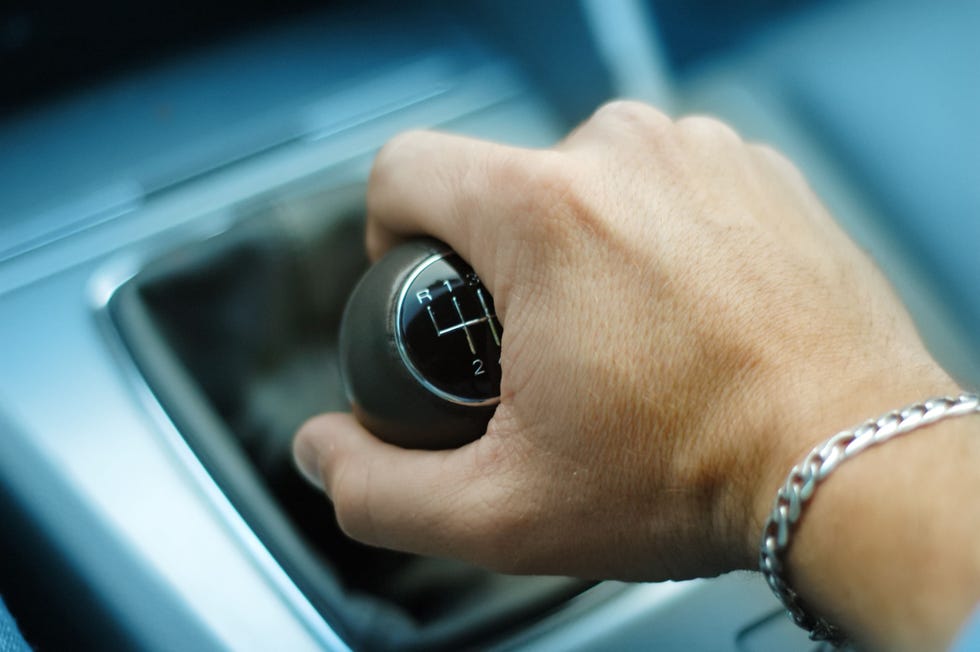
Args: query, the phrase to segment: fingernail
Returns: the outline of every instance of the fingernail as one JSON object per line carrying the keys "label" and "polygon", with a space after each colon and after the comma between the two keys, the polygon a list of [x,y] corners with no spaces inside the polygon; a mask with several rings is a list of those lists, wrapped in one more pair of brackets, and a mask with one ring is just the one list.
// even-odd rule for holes
{"label": "fingernail", "polygon": [[297,438],[293,448],[294,460],[297,467],[305,479],[312,485],[323,492],[324,489],[319,468],[319,457],[317,449],[305,438]]}

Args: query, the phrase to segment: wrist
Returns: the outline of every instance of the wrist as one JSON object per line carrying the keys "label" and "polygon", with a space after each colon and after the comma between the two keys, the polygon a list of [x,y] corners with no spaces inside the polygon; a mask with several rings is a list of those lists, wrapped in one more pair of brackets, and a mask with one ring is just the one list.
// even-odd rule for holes
{"label": "wrist", "polygon": [[[793,467],[801,462],[815,446],[822,444],[837,433],[856,426],[872,418],[934,396],[959,394],[963,391],[936,363],[930,361],[907,368],[904,372],[897,369],[854,375],[851,383],[836,382],[824,384],[822,396],[812,396],[806,401],[782,402],[775,405],[768,436],[768,450],[759,455],[760,462],[751,489],[750,525],[744,533],[744,548],[750,567],[757,568],[760,539],[764,525],[772,509],[777,493]],[[808,393],[800,391],[796,395],[802,399]]]}
{"label": "wrist", "polygon": [[879,446],[871,446],[833,471],[813,494],[793,532],[790,545],[784,556],[784,578],[803,601],[806,611],[839,627],[865,649],[909,650],[944,649],[958,626],[980,599],[980,551],[974,545],[980,514],[973,501],[956,500],[957,496],[974,495],[980,490],[980,477],[974,472],[980,462],[980,419],[975,411],[926,425]]}
{"label": "wrist", "polygon": [[[778,511],[772,511],[774,500],[756,510],[769,510],[762,561],[766,577],[801,626],[836,638],[835,626],[856,637],[862,644],[891,649],[922,649],[923,644],[945,643],[980,596],[980,553],[970,554],[972,536],[980,520],[980,511],[972,507],[949,509],[948,504],[965,489],[971,496],[980,486],[974,470],[980,461],[980,446],[977,442],[977,395],[949,391],[950,398],[925,401],[921,393],[917,401],[899,400],[888,410],[869,412],[878,419],[858,418],[840,434],[825,437],[805,456],[796,457],[789,475],[782,478]],[[945,565],[932,559],[952,542],[961,544],[953,555],[945,554]],[[930,578],[907,581],[923,570]],[[949,586],[959,577],[959,592]],[[930,436],[912,431],[930,429]],[[972,521],[964,530],[963,520]]]}

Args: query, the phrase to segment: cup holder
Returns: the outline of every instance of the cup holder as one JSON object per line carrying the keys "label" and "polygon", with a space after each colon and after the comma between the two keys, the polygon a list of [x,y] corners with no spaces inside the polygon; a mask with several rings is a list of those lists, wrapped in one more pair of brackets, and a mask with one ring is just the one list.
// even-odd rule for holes
{"label": "cup holder", "polygon": [[416,556],[369,547],[350,540],[340,531],[322,494],[308,486],[295,471],[290,454],[291,435],[306,418],[325,410],[348,410],[337,362],[337,332],[346,297],[368,263],[363,250],[363,184],[348,187],[294,192],[246,206],[234,226],[218,236],[184,246],[151,262],[116,291],[108,311],[122,339],[155,396],[222,490],[304,594],[349,645],[360,650],[438,650],[481,646],[541,616],[590,586],[569,578],[503,576],[457,562]]}

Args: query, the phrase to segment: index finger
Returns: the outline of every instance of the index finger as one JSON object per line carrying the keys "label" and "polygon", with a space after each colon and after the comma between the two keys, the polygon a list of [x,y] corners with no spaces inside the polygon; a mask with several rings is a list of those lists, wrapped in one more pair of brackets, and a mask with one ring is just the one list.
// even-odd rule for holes
{"label": "index finger", "polygon": [[374,162],[367,191],[367,245],[370,256],[375,260],[401,240],[413,235],[429,235],[444,241],[478,269],[482,267],[481,254],[493,250],[500,217],[509,214],[508,193],[499,190],[512,188],[521,176],[522,162],[534,152],[476,139],[438,132],[412,131],[396,136],[381,149]]}

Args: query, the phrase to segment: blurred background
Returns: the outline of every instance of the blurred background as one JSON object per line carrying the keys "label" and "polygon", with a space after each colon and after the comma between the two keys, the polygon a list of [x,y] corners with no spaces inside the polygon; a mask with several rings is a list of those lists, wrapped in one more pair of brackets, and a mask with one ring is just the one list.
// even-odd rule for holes
{"label": "blurred background", "polygon": [[[2,126],[0,229],[4,249],[18,249],[25,221],[100,191],[121,200],[128,185],[151,191],[303,134],[305,113],[349,79],[454,40],[477,42],[487,56],[514,64],[552,112],[558,134],[586,117],[599,103],[615,95],[643,98],[675,113],[702,111],[718,114],[752,137],[776,143],[803,165],[832,205],[845,191],[863,206],[842,205],[836,214],[854,230],[877,229],[902,261],[887,266],[914,268],[940,302],[923,311],[941,311],[963,338],[980,324],[977,294],[960,279],[977,277],[978,135],[978,3],[972,1],[754,0],[747,2],[610,0],[445,3],[436,0],[414,3],[292,0],[236,3],[14,2],[0,9],[0,115]],[[980,366],[975,353],[951,362],[976,379]],[[98,212],[99,200],[83,212]]]}
{"label": "blurred background", "polygon": [[82,643],[111,648],[453,649],[463,646],[559,649],[810,649],[770,616],[774,606],[752,581],[728,580],[645,588],[546,581],[516,582],[471,569],[362,549],[319,521],[320,499],[298,481],[288,459],[288,440],[297,423],[318,410],[346,405],[335,364],[335,329],[345,297],[366,263],[360,250],[363,188],[372,155],[386,139],[405,128],[436,127],[531,146],[548,146],[611,97],[644,99],[675,115],[703,112],[721,117],[748,138],[774,144],[798,164],[841,223],[878,260],[907,302],[935,355],[966,385],[980,386],[980,3],[975,0],[752,0],[736,3],[706,0],[336,1],[68,2],[11,0],[0,6],[0,490],[0,591],[35,643],[56,649]]}

